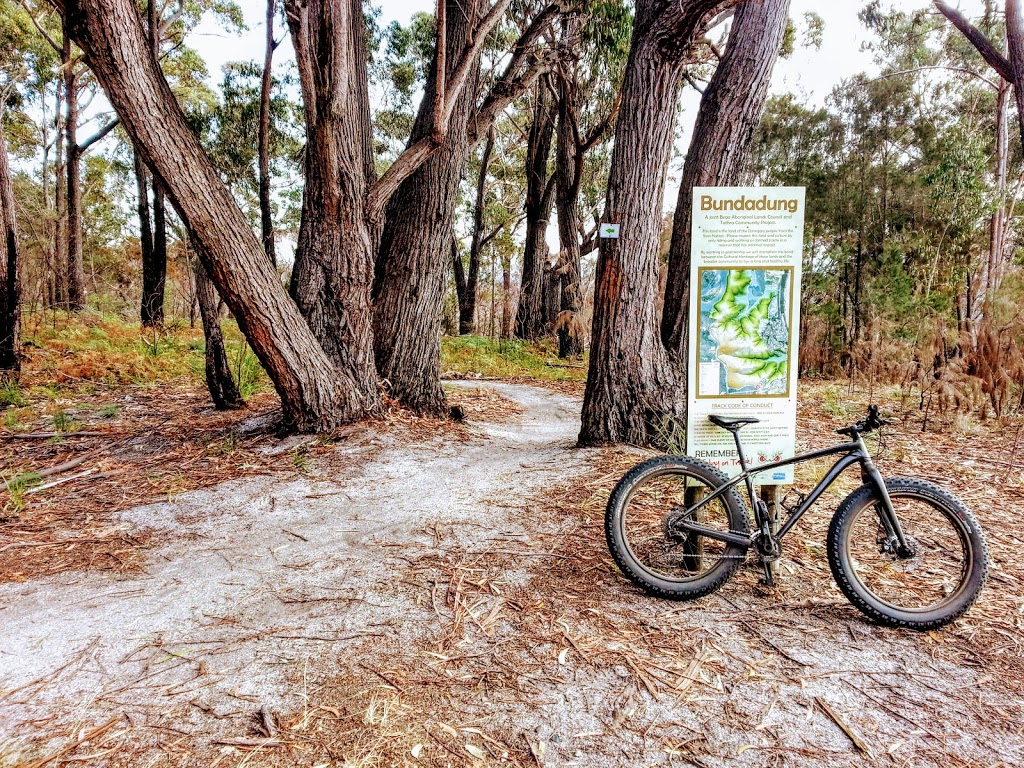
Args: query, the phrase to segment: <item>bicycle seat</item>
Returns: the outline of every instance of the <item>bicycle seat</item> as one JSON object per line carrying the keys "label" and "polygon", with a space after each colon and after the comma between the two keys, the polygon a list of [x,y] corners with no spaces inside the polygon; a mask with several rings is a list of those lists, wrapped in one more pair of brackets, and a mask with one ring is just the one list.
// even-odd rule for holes
{"label": "bicycle seat", "polygon": [[722,428],[732,432],[736,432],[743,426],[747,424],[754,424],[759,423],[759,419],[751,417],[728,417],[713,415],[709,415],[708,420],[712,423]]}

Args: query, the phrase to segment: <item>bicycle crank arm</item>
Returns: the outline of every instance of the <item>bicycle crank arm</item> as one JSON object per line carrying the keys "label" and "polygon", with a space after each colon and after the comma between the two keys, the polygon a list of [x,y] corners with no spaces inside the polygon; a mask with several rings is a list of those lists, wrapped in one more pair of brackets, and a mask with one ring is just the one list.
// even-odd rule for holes
{"label": "bicycle crank arm", "polygon": [[726,532],[688,522],[683,522],[678,525],[681,530],[745,548],[749,548],[753,542],[749,536]]}

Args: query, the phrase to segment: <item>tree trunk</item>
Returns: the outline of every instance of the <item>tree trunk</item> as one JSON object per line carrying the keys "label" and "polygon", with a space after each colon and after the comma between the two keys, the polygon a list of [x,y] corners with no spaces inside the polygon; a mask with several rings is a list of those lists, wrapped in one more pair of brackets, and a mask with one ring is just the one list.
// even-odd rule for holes
{"label": "tree trunk", "polygon": [[511,338],[512,324],[512,311],[511,262],[511,258],[506,254],[502,259],[502,283],[503,287],[502,314],[500,338],[506,340]]}
{"label": "tree trunk", "polygon": [[[420,413],[447,414],[446,399],[440,381],[440,345],[441,313],[450,255],[459,184],[469,153],[467,130],[476,95],[480,61],[477,55],[466,85],[458,96],[439,150],[402,183],[388,205],[377,262],[373,293],[374,311],[375,356],[380,377],[389,383],[392,396]],[[445,16],[446,66],[444,80],[450,83],[471,40],[480,14],[481,1],[448,0]],[[409,142],[410,147],[434,132],[437,92],[436,56]]]}
{"label": "tree trunk", "polygon": [[761,120],[774,64],[778,57],[787,23],[790,0],[763,0],[763,2],[745,2],[736,10],[725,53],[702,97],[700,109],[685,162],[678,200],[675,208],[666,293],[661,325],[662,339],[672,354],[685,365],[687,355],[692,223],[692,191],[694,187],[739,185],[746,164],[754,132]]}
{"label": "tree trunk", "polygon": [[484,228],[486,205],[486,179],[495,142],[495,133],[492,127],[488,132],[488,136],[481,159],[480,172],[478,178],[476,204],[475,202],[473,232],[470,249],[468,272],[464,280],[464,289],[460,296],[459,334],[470,334],[475,332],[475,318],[481,255],[485,242]]}
{"label": "tree trunk", "polygon": [[78,106],[78,78],[80,73],[75,71],[71,50],[71,38],[65,21],[61,57],[64,79],[66,112],[65,116],[66,184],[67,284],[67,306],[72,311],[84,310],[86,297],[84,263],[82,249],[82,216],[80,182],[82,154],[77,140]]}
{"label": "tree trunk", "polygon": [[733,3],[711,0],[668,2],[664,0],[637,0],[631,49],[624,76],[604,221],[621,224],[619,240],[602,239],[597,266],[591,355],[582,415],[581,444],[668,442],[685,425],[686,381],[674,365],[659,337],[657,313],[661,212],[674,131],[674,120],[685,62],[694,36],[715,10],[723,10]]}
{"label": "tree trunk", "polygon": [[142,280],[142,286],[140,306],[140,316],[142,325],[146,327],[154,325],[152,318],[155,286],[151,285],[152,276],[155,272],[153,264],[153,237],[149,198],[149,187],[146,168],[139,152],[135,149],[133,156],[137,190],[137,209],[139,221]]}
{"label": "tree trunk", "polygon": [[[560,311],[555,327],[559,342],[559,358],[581,357],[583,353],[582,328],[578,318],[583,302],[581,287],[581,250],[580,239],[581,223],[578,205],[580,191],[582,155],[579,139],[579,105],[578,60],[575,55],[565,63],[559,79],[558,122],[556,145],[556,201],[560,248],[558,268],[561,284]],[[572,17],[563,21],[563,38],[571,42],[579,39],[579,17]]]}
{"label": "tree trunk", "polygon": [[220,410],[237,409],[245,405],[232,376],[220,324],[220,298],[200,259],[195,260],[194,270],[196,297],[200,312],[205,340],[205,370],[207,386],[216,409]]}
{"label": "tree trunk", "polygon": [[334,367],[279,282],[259,242],[189,125],[151,54],[135,4],[129,0],[80,0],[65,9],[71,35],[86,53],[92,69],[144,160],[161,180],[196,243],[203,263],[281,396],[286,423],[301,431],[325,430],[365,415],[366,405],[349,371]]}
{"label": "tree trunk", "polygon": [[557,272],[557,265],[553,265],[546,262],[544,266],[543,282],[542,321],[544,329],[544,335],[549,335],[554,332],[555,322],[560,311],[561,295],[560,277]]}
{"label": "tree trunk", "polygon": [[153,176],[152,182],[153,198],[153,236],[151,258],[148,264],[144,264],[143,282],[145,295],[144,302],[147,308],[147,314],[143,319],[143,326],[162,326],[164,322],[164,308],[167,265],[167,231],[165,190],[163,185],[157,177]]}
{"label": "tree trunk", "polygon": [[276,266],[276,249],[270,191],[271,184],[270,173],[270,117],[273,57],[277,44],[274,39],[274,23],[277,0],[267,0],[266,9],[265,54],[261,85],[258,140],[259,188],[259,200],[261,216],[261,231],[264,250],[270,262]]}
{"label": "tree trunk", "polygon": [[55,140],[55,163],[54,206],[55,220],[53,228],[54,240],[54,259],[50,276],[52,288],[51,293],[54,299],[52,306],[67,309],[68,299],[67,175],[66,146],[64,128],[64,84],[61,78],[56,87],[57,92],[55,118],[57,122]]}
{"label": "tree trunk", "polygon": [[305,185],[297,251],[290,291],[313,333],[345,381],[344,388],[352,413],[374,413],[380,406],[374,357],[370,291],[373,275],[375,233],[368,224],[365,210],[368,186],[373,174],[366,68],[365,33],[361,2],[354,0],[287,0],[288,20],[300,75],[306,120]]}
{"label": "tree trunk", "polygon": [[20,369],[20,292],[19,259],[15,209],[12,181],[2,123],[0,121],[0,379],[16,374]]}
{"label": "tree trunk", "polygon": [[555,125],[556,107],[549,76],[544,76],[537,85],[532,124],[528,140],[526,170],[527,179],[526,214],[526,238],[523,257],[523,267],[516,321],[515,336],[525,340],[536,340],[544,334],[543,315],[543,292],[544,270],[548,256],[546,232],[552,206],[553,186],[549,184],[548,162]]}

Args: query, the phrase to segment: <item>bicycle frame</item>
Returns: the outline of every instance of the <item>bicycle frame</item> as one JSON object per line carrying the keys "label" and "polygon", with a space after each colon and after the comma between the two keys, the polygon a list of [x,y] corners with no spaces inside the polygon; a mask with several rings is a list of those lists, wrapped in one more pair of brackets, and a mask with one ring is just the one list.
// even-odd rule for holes
{"label": "bicycle frame", "polygon": [[[764,530],[778,543],[843,472],[854,464],[861,464],[863,483],[871,482],[877,489],[882,500],[883,518],[890,535],[894,535],[901,547],[907,548],[907,541],[897,519],[883,478],[874,464],[860,433],[855,441],[800,454],[791,458],[759,466],[754,471],[748,468],[737,429],[734,434],[742,472],[685,511],[687,519],[697,512],[705,505],[724,495],[741,482],[745,483],[756,524],[755,531],[748,535],[720,531],[684,520],[680,524],[681,529],[710,538],[744,547],[753,546]],[[782,524],[777,533],[773,533],[765,526],[766,520],[754,492],[753,475],[837,454],[843,454],[796,509],[792,511]]]}

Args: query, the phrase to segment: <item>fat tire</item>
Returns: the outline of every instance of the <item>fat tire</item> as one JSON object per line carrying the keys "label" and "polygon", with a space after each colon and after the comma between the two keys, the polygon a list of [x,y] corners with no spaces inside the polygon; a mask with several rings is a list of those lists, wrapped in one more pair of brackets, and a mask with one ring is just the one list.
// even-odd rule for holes
{"label": "fat tire", "polygon": [[[605,514],[605,532],[610,553],[623,574],[647,593],[659,597],[676,600],[692,600],[708,595],[722,586],[743,561],[746,548],[728,544],[724,558],[703,576],[690,580],[665,579],[651,572],[632,554],[623,529],[625,508],[634,490],[646,480],[667,470],[685,470],[707,483],[710,488],[717,488],[728,482],[728,477],[706,462],[684,456],[661,456],[646,461],[632,468],[617,484],[610,495]],[[728,513],[730,530],[744,535],[749,532],[747,509],[734,487],[723,495],[722,499]]]}
{"label": "fat tire", "polygon": [[[924,631],[936,629],[951,623],[967,611],[975,601],[987,578],[988,554],[984,536],[974,514],[955,496],[930,482],[913,477],[894,477],[884,481],[891,497],[909,496],[924,500],[944,510],[949,521],[955,525],[965,546],[966,573],[952,599],[928,611],[903,609],[891,605],[874,595],[857,575],[851,561],[848,547],[850,528],[865,507],[879,502],[877,489],[870,485],[863,485],[848,496],[837,509],[831,521],[827,539],[827,554],[833,576],[839,588],[856,608],[875,621],[886,626]],[[936,508],[936,515],[943,514]]]}

